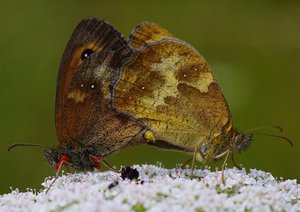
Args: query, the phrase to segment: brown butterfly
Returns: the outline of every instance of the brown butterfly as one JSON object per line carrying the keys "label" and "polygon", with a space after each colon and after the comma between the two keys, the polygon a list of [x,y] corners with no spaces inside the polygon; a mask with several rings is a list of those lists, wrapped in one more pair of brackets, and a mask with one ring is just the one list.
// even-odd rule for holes
{"label": "brown butterfly", "polygon": [[72,35],[63,55],[59,71],[57,83],[56,108],[56,129],[60,145],[59,147],[45,154],[50,164],[57,165],[63,157],[67,157],[68,164],[74,168],[80,170],[90,170],[95,167],[99,167],[97,160],[127,146],[144,140],[142,137],[144,131],[148,128],[139,121],[125,114],[113,110],[111,104],[111,89],[118,76],[119,70],[127,61],[131,61],[134,55],[132,50],[120,34],[110,25],[102,20],[94,19],[87,19],[79,23]]}
{"label": "brown butterfly", "polygon": [[[233,128],[231,115],[228,106],[210,67],[203,57],[190,45],[175,37],[165,29],[153,23],[144,23],[140,25],[132,32],[128,42],[109,24],[101,20],[93,18],[81,21],[74,31],[63,55],[58,75],[55,113],[56,129],[60,145],[45,151],[46,160],[58,170],[63,163],[79,170],[90,170],[100,167],[101,160],[108,155],[127,146],[145,142],[158,147],[193,152],[193,165],[196,158],[205,162],[226,156],[223,168],[227,158],[235,152],[244,151],[249,145],[254,132],[239,133]],[[289,141],[286,137],[278,136]]]}
{"label": "brown butterfly", "polygon": [[[143,134],[145,130],[150,130],[144,124],[132,117],[116,111],[112,109],[111,102],[111,89],[118,76],[119,70],[127,62],[132,60],[134,56],[134,52],[124,39],[121,34],[105,21],[94,18],[82,20],[75,29],[69,41],[63,54],[58,74],[57,83],[55,114],[56,131],[60,145],[56,148],[50,148],[50,150],[45,150],[45,156],[48,162],[58,170],[62,164],[68,165],[78,170],[92,170],[95,168],[100,168],[99,160],[115,151],[136,143],[145,141]],[[20,146],[25,144],[16,144],[10,147]]]}
{"label": "brown butterfly", "polygon": [[[141,121],[151,129],[144,134],[149,144],[165,148],[170,148],[194,153],[192,167],[196,158],[204,163],[225,156],[224,167],[229,156],[233,157],[233,153],[243,151],[249,147],[253,134],[265,134],[250,130],[241,134],[233,128],[231,113],[210,66],[202,56],[190,45],[174,36],[166,30],[154,23],[143,23],[134,30],[129,39],[129,45],[135,49],[136,55],[135,59],[126,65],[121,71],[120,77],[114,85],[112,101],[114,108],[118,111],[129,115]],[[290,140],[281,136],[269,135],[282,138],[292,144]]]}

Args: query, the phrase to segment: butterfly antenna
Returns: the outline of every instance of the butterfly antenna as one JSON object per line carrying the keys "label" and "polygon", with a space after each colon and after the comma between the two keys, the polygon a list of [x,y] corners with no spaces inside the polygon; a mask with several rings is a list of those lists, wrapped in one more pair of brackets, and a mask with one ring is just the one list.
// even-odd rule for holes
{"label": "butterfly antenna", "polygon": [[281,126],[275,125],[266,125],[268,126],[263,126],[255,128],[250,129],[246,131],[243,132],[245,133],[249,133],[264,129],[273,128],[279,130],[281,132],[283,132],[283,128]]}
{"label": "butterfly antenna", "polygon": [[293,148],[293,142],[291,140],[284,136],[270,134],[264,133],[255,132],[251,134],[257,135],[261,135],[268,136],[272,137],[281,138],[281,139],[287,141]]}
{"label": "butterfly antenna", "polygon": [[9,151],[14,148],[17,147],[23,146],[32,147],[39,147],[51,149],[51,147],[46,145],[38,144],[23,143],[14,143],[16,144],[11,144],[13,145],[9,146],[8,151]]}

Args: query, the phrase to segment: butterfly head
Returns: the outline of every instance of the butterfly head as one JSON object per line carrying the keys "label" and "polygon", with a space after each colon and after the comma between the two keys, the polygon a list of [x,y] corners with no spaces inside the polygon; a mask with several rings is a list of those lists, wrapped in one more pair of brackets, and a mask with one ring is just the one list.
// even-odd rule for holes
{"label": "butterfly head", "polygon": [[283,130],[280,126],[276,125],[272,125],[270,126],[266,126],[254,128],[246,131],[242,133],[234,133],[234,152],[240,152],[245,150],[249,147],[251,142],[254,135],[259,135],[271,137],[279,138],[279,139],[288,143],[292,146],[293,146],[293,142],[288,138],[284,136],[280,135],[272,134],[261,132],[259,131],[262,130],[271,128],[279,130],[281,132],[283,132]]}
{"label": "butterfly head", "polygon": [[90,149],[86,147],[80,147],[77,145],[71,145],[67,144],[69,145],[63,145],[59,146],[56,148],[52,148],[49,150],[45,150],[44,154],[45,158],[49,163],[52,166],[57,170],[61,167],[59,166],[65,165],[69,166],[77,170],[84,171],[94,170],[96,168],[100,170],[101,166],[99,162],[102,158],[103,157],[94,155],[93,151]]}
{"label": "butterfly head", "polygon": [[234,140],[234,152],[241,152],[245,150],[250,146],[253,136],[253,134],[251,133],[242,133],[235,135]]}

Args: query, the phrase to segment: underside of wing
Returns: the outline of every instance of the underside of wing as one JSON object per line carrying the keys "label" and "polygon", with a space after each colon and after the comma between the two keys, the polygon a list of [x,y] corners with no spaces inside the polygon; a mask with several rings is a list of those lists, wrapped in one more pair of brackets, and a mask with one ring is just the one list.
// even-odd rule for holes
{"label": "underside of wing", "polygon": [[212,72],[210,67],[203,57],[195,50],[191,46],[180,40],[175,38],[161,38],[160,40],[147,42],[140,48],[136,49],[137,53],[136,59],[125,67],[122,71],[119,80],[114,86],[113,105],[117,110],[130,115],[143,121],[154,132],[156,139],[166,141],[189,150],[193,150],[201,144],[209,141],[209,139],[220,135],[222,127],[226,125],[230,120],[230,115],[227,104]]}
{"label": "underside of wing", "polygon": [[111,97],[110,88],[118,75],[118,67],[123,55],[119,52],[100,52],[92,55],[83,62],[74,73],[70,86],[68,90],[68,94],[64,102],[63,113],[64,134],[68,139],[63,142],[75,141],[83,144],[86,149],[89,145],[93,151],[99,151],[94,153],[103,156],[107,155],[137,140],[141,141],[141,136],[139,137],[145,126],[138,121],[131,118],[124,114],[121,114],[112,109],[110,102]]}
{"label": "underside of wing", "polygon": [[[56,131],[60,142],[64,142],[74,138],[84,129],[83,123],[76,123],[76,108],[72,108],[69,104],[70,98],[72,98],[76,104],[80,104],[84,101],[83,94],[73,92],[70,93],[71,84],[79,80],[74,78],[75,73],[76,73],[81,65],[86,66],[91,65],[91,61],[87,64],[83,64],[87,57],[93,54],[97,54],[101,52],[118,52],[119,57],[118,59],[120,64],[131,57],[133,53],[131,49],[120,33],[109,24],[102,20],[94,18],[82,20],[75,29],[67,45],[62,58],[57,80],[56,101],[55,115]],[[101,67],[103,71],[105,66],[98,61],[93,61],[97,67]]]}

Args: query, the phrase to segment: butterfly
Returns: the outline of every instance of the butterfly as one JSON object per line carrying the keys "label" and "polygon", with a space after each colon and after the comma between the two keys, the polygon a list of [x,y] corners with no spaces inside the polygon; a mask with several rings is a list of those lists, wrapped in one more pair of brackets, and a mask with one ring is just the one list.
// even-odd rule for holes
{"label": "butterfly", "polygon": [[[49,148],[45,150],[45,156],[48,162],[58,170],[63,165],[68,165],[78,170],[86,171],[100,168],[100,163],[112,168],[102,159],[107,156],[130,145],[145,143],[162,148],[185,151],[193,154],[192,168],[196,159],[205,163],[215,159],[225,157],[222,170],[229,157],[248,148],[255,132],[251,131],[240,133],[234,128],[230,111],[227,103],[209,64],[191,45],[175,37],[169,32],[157,24],[146,22],[139,25],[135,28],[127,41],[114,27],[104,21],[93,17],[81,21],[75,29],[64,51],[58,73],[56,93],[55,116],[55,123],[59,146],[55,148]],[[291,143],[286,137],[273,135],[284,139]],[[20,145],[16,144],[10,148]]]}
{"label": "butterfly", "polygon": [[58,169],[63,163],[76,169],[85,171],[100,167],[99,160],[115,151],[136,143],[142,140],[143,132],[148,128],[139,121],[125,114],[117,112],[113,109],[110,102],[111,96],[111,89],[118,75],[119,69],[128,61],[132,60],[134,53],[121,34],[110,25],[104,21],[93,18],[82,20],[74,31],[67,45],[62,58],[57,79],[57,85],[55,115],[56,131],[60,144],[57,148],[53,148],[49,151],[45,150],[45,156],[49,163]]}
{"label": "butterfly", "polygon": [[153,23],[143,23],[136,28],[131,35],[128,42],[135,50],[137,55],[135,59],[124,66],[122,70],[119,78],[114,85],[112,101],[113,105],[116,110],[127,114],[139,120],[143,121],[151,130],[148,134],[152,136],[147,142],[154,144],[190,152],[194,152],[196,158],[201,161],[207,162],[221,154],[232,152],[241,151],[248,147],[252,138],[251,134],[239,134],[233,127],[232,120],[229,108],[209,64],[205,60],[194,48],[185,42],[175,37],[170,33],[158,25]]}
{"label": "butterfly", "polygon": [[[120,76],[114,85],[112,100],[112,105],[118,111],[129,115],[141,121],[151,129],[143,135],[148,143],[159,147],[180,150],[193,153],[192,170],[196,159],[204,163],[225,157],[222,169],[223,171],[229,156],[237,167],[233,157],[233,153],[245,151],[249,146],[254,134],[268,135],[281,138],[287,141],[292,145],[291,141],[285,137],[256,132],[255,131],[266,127],[258,128],[239,133],[234,127],[229,107],[209,64],[191,45],[175,37],[165,29],[154,23],[145,22],[136,27],[129,38],[128,43],[134,49],[136,54],[135,59],[126,64],[121,70]],[[271,126],[281,130],[280,126]]]}

